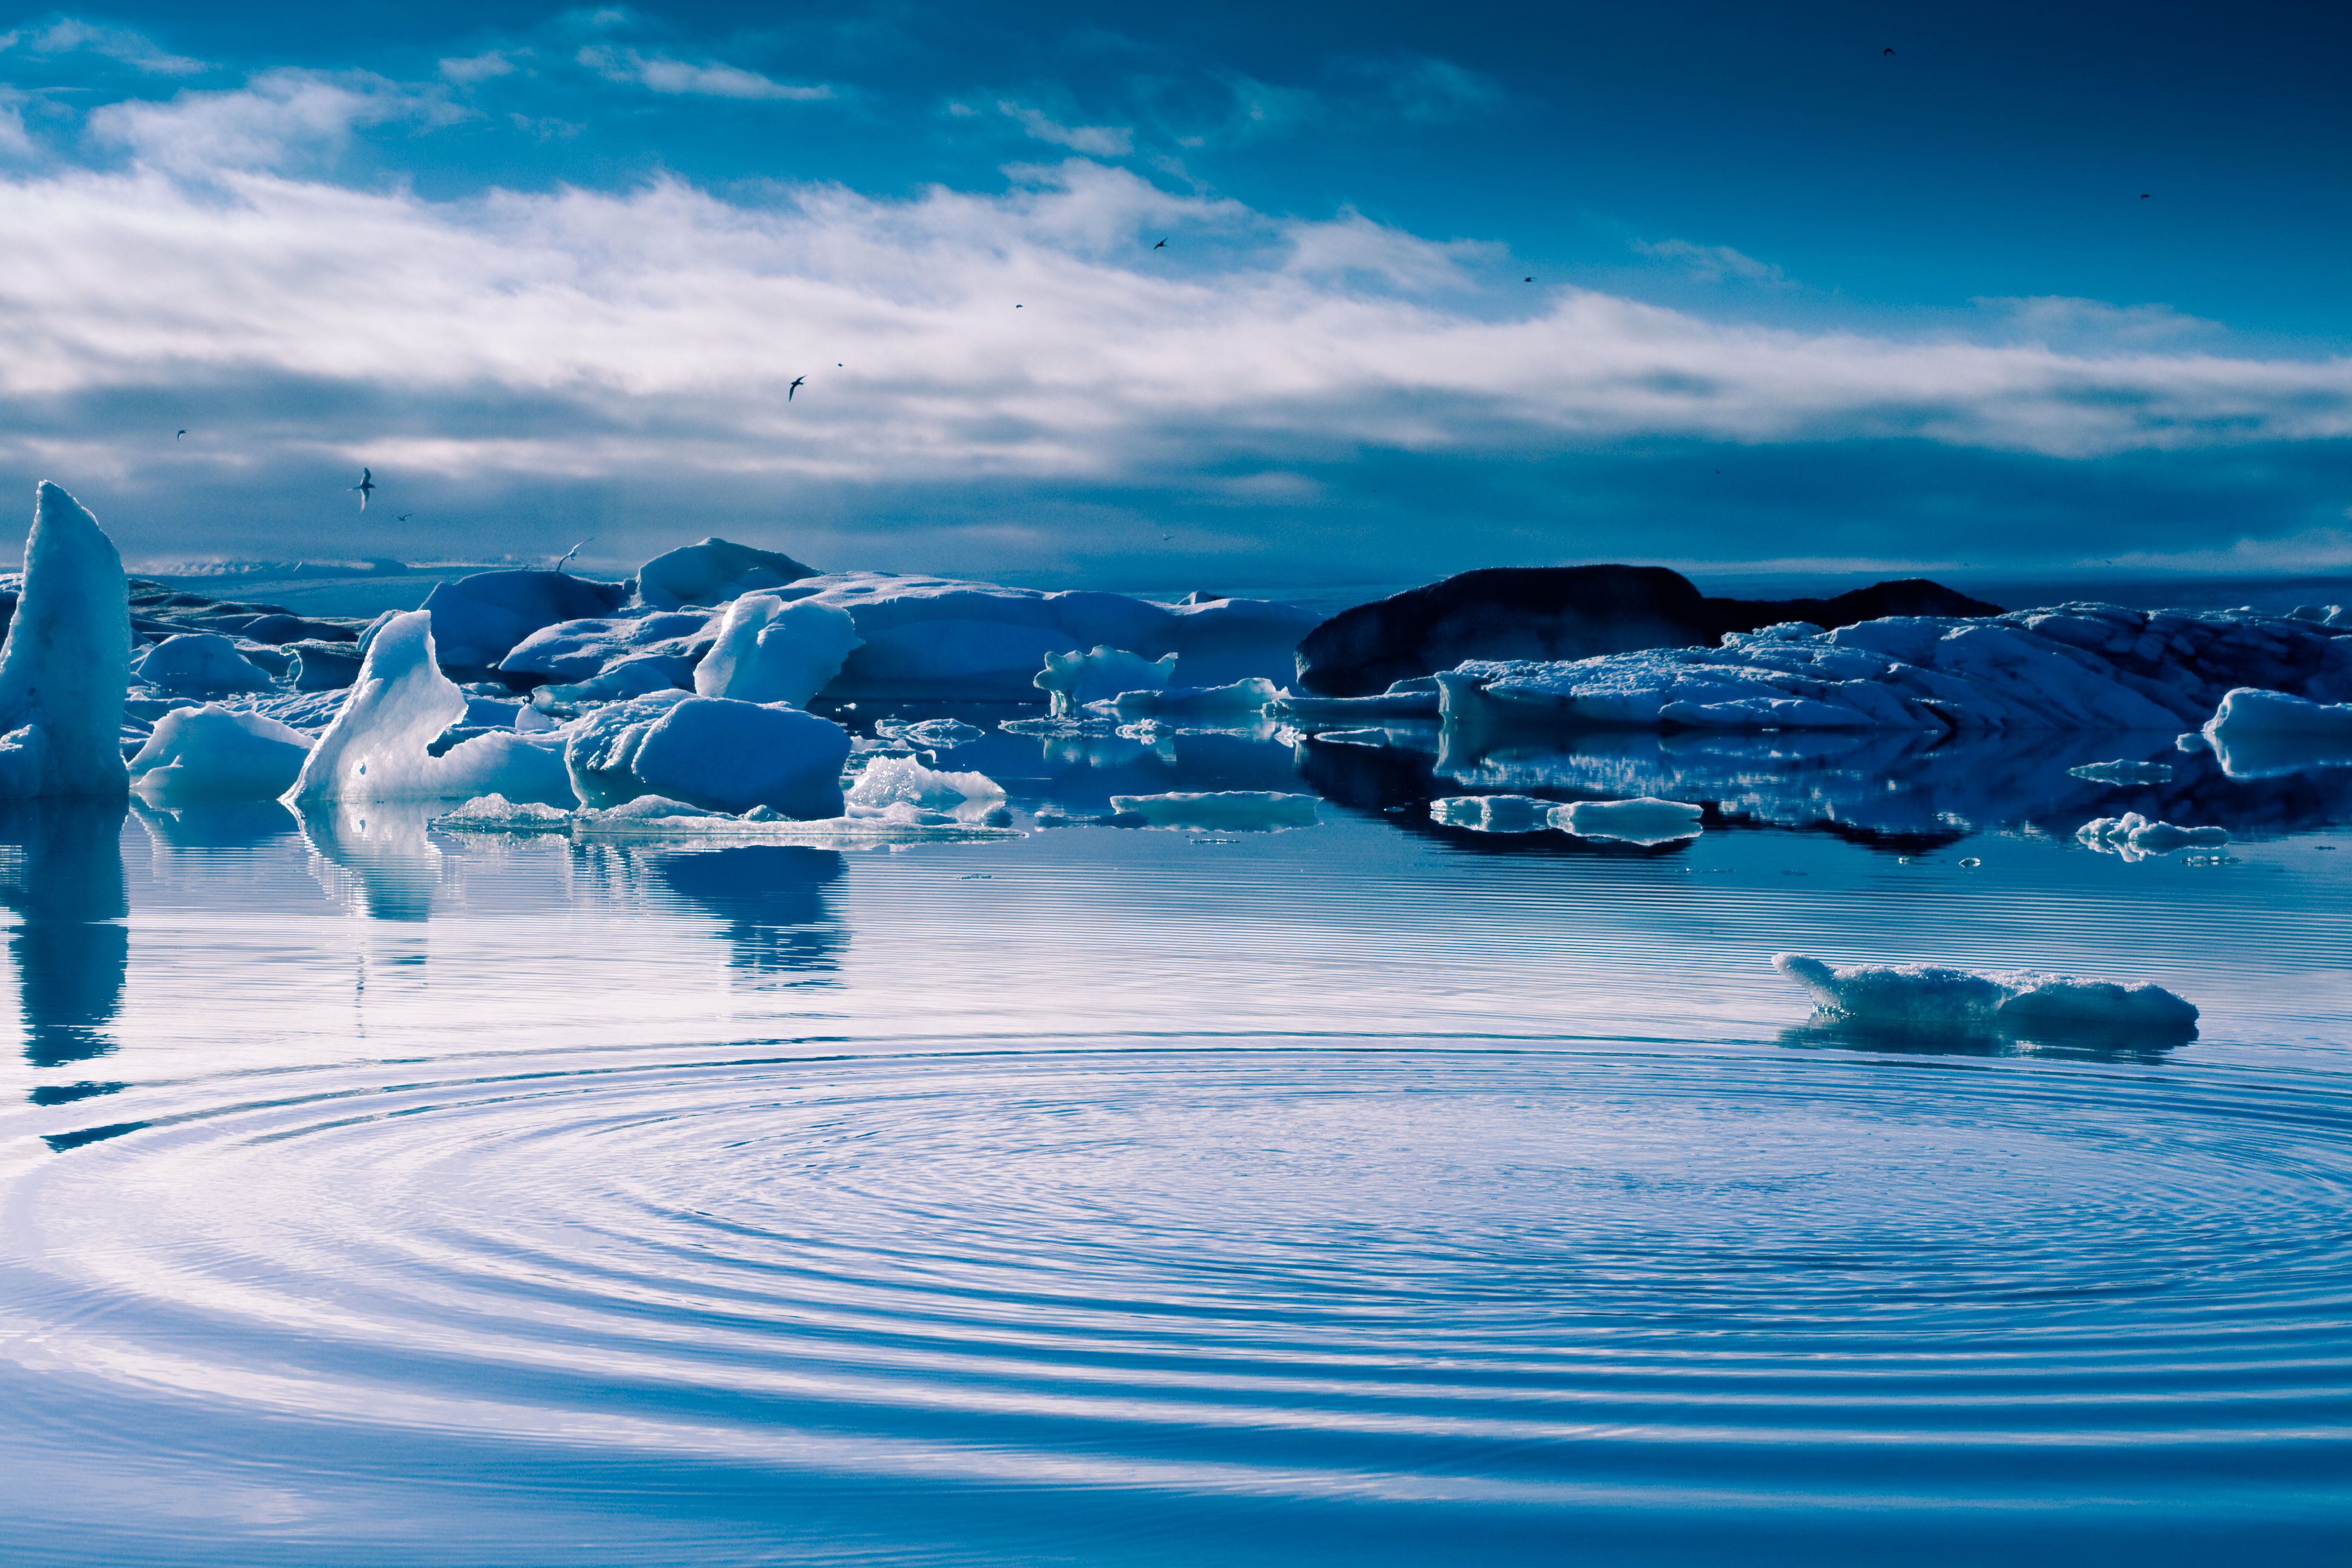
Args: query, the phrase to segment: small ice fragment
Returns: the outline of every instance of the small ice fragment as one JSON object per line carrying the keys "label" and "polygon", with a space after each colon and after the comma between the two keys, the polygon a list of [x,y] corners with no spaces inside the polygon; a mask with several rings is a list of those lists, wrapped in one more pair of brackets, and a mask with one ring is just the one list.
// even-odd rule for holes
{"label": "small ice fragment", "polygon": [[1970,857],[1962,858],[1956,863],[1960,868],[1977,868],[1981,867],[1983,863],[1980,858]]}
{"label": "small ice fragment", "polygon": [[1591,838],[1611,838],[1648,845],[1692,837],[1703,832],[1702,805],[1646,796],[1628,800],[1580,802],[1556,808],[1550,815],[1551,824],[1577,836]]}
{"label": "small ice fragment", "polygon": [[1494,795],[1444,797],[1432,802],[1428,810],[1433,820],[1477,832],[1512,834],[1543,831],[1554,826],[1555,802],[1523,795]]}
{"label": "small ice fragment", "polygon": [[2098,818],[2086,823],[2077,831],[2077,839],[2093,848],[2119,855],[2133,861],[2192,846],[2217,846],[2231,842],[2228,830],[2216,826],[2189,828],[2150,819],[2139,813],[2126,813],[2118,817]]}
{"label": "small ice fragment", "polygon": [[435,819],[428,825],[436,828],[461,831],[541,831],[569,827],[572,813],[537,802],[513,802],[495,793],[469,799],[454,811]]}
{"label": "small ice fragment", "polygon": [[976,726],[950,718],[943,718],[913,722],[884,720],[875,725],[877,735],[912,746],[938,750],[952,749],[984,738],[987,731]]}
{"label": "small ice fragment", "polygon": [[729,815],[667,797],[646,794],[609,808],[583,810],[576,815],[580,821],[591,823],[622,823],[681,818],[716,818]]}
{"label": "small ice fragment", "polygon": [[1221,830],[1269,831],[1316,826],[1317,795],[1271,792],[1228,791],[1110,796],[1110,804],[1115,813],[1140,816],[1150,827]]}
{"label": "small ice fragment", "polygon": [[929,769],[909,757],[882,756],[868,762],[845,797],[848,806],[876,808],[904,803],[929,810],[976,816],[1005,800],[1005,791],[994,781],[977,772],[955,773]]}
{"label": "small ice fragment", "polygon": [[271,676],[241,655],[231,638],[212,632],[172,635],[147,649],[132,665],[137,679],[163,691],[184,693],[221,694],[265,689],[273,685]]}
{"label": "small ice fragment", "polygon": [[2073,776],[2095,782],[2115,784],[2137,784],[2168,782],[2174,777],[2174,769],[2168,764],[2124,760],[2114,760],[2069,768],[2068,772]]}
{"label": "small ice fragment", "polygon": [[1270,679],[1252,677],[1229,685],[1211,688],[1170,688],[1124,691],[1108,700],[1108,706],[1123,721],[1150,717],[1174,718],[1221,717],[1260,713],[1282,693]]}
{"label": "small ice fragment", "polygon": [[1805,955],[1783,953],[1775,956],[1773,965],[1809,992],[1822,1011],[1863,1023],[1953,1028],[1996,1026],[2036,1032],[2113,1031],[2185,1037],[2194,1034],[2199,1011],[2183,998],[2151,983],[2127,986],[2027,970],[1979,972],[1915,965],[1833,966]]}
{"label": "small ice fragment", "polygon": [[1050,694],[1052,717],[1076,719],[1087,702],[1116,698],[1126,692],[1163,689],[1171,683],[1178,656],[1171,654],[1151,661],[1127,650],[1099,645],[1090,651],[1045,652],[1045,668],[1034,677],[1033,684]]}

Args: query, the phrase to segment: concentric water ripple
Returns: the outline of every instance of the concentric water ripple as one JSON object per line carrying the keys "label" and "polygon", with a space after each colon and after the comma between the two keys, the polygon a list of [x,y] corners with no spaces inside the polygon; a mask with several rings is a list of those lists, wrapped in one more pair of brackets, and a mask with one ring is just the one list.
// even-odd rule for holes
{"label": "concentric water ripple", "polygon": [[1288,1520],[1383,1506],[1662,1510],[2044,1510],[2073,1522],[2262,1520],[2273,1530],[2342,1528],[2352,1312],[2352,1099],[2323,1079],[2132,1068],[1681,1049],[1247,1048],[1223,1041],[1149,1048],[538,1065],[526,1074],[327,1070],[188,1088],[184,1115],[74,1149],[17,1182],[7,1207],[9,1344],[123,1401],[383,1433],[458,1433],[497,1447],[746,1466],[758,1472],[1265,1501]]}

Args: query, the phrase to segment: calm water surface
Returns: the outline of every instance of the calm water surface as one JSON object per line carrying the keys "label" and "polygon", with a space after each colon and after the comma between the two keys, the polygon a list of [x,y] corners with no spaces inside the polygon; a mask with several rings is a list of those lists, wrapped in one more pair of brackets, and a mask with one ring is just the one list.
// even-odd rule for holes
{"label": "calm water surface", "polygon": [[[51,1564],[1165,1563],[2340,1563],[2352,1532],[2352,769],[2241,784],[2196,773],[2155,796],[2070,780],[2071,761],[2158,754],[2170,737],[2032,743],[1968,757],[1431,756],[1219,736],[1039,742],[1000,734],[942,759],[1005,780],[1022,814],[1168,788],[1316,788],[1323,826],[1270,836],[1078,826],[894,853],[461,837],[383,807],[299,821],[275,804],[122,814],[20,806],[4,820],[17,1049],[0,1079],[0,1561]],[[1789,948],[1837,959],[2041,966],[2173,986],[2205,1009],[2188,1046],[1855,1036],[1819,1026],[1768,960]],[[1428,822],[1428,795],[1657,773],[1727,806],[1696,842],[1652,849],[1470,835]],[[2066,838],[2080,819],[2137,803],[2236,825],[2229,853],[2126,863]]]}

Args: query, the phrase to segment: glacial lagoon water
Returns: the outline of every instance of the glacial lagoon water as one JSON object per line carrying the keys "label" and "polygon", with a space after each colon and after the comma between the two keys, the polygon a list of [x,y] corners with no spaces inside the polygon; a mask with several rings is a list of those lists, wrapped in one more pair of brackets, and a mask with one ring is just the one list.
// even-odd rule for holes
{"label": "glacial lagoon water", "polygon": [[[50,1564],[2017,1563],[2340,1563],[2352,1529],[2352,767],[2233,782],[2157,736],[2047,737],[1937,750],[1902,740],[1549,747],[1471,756],[1225,735],[1042,739],[997,733],[942,757],[1005,783],[1021,825],[1163,789],[1312,789],[1321,826],[1275,835],[1063,826],[1007,841],[865,852],[450,835],[396,807],[299,819],[274,803],[124,813],[37,804],[0,819],[16,1046],[0,1084],[0,1562]],[[2040,967],[2172,986],[2204,1010],[2193,1042],[1865,1036],[1822,1025],[1769,961],[1783,949],[1852,961]],[[1653,783],[1717,804],[1702,837],[1660,847],[1467,832],[1429,820],[1431,795],[1511,788],[1569,799]],[[2080,821],[2126,809],[2233,828],[2228,849],[2126,860],[2073,842]],[[2175,783],[2117,789],[2066,770],[2112,757],[2175,762]]]}

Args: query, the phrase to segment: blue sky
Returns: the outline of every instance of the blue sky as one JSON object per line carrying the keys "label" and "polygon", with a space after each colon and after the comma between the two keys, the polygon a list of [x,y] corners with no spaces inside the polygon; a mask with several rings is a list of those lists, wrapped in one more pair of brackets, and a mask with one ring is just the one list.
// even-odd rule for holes
{"label": "blue sky", "polygon": [[[29,13],[1,26],[0,485],[56,478],[92,504],[134,559],[561,552],[618,563],[713,531],[830,564],[943,570],[1045,583],[1378,581],[1494,564],[1602,559],[1959,573],[2092,565],[2289,572],[2352,565],[2352,111],[2339,78],[2352,28],[2316,7],[1601,5],[1102,7],[877,5],[550,8],[483,5],[355,8],[262,5]],[[346,489],[365,462],[383,488],[363,517]]]}

